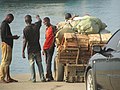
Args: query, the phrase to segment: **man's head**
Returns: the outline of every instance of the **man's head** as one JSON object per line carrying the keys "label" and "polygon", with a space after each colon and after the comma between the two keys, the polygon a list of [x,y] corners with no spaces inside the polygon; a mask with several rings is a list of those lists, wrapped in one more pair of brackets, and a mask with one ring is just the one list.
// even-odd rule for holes
{"label": "man's head", "polygon": [[32,17],[30,15],[26,15],[25,18],[26,25],[27,24],[31,24],[32,20]]}
{"label": "man's head", "polygon": [[50,24],[50,18],[49,17],[45,17],[43,20],[44,25],[49,26]]}
{"label": "man's head", "polygon": [[70,13],[66,13],[65,16],[65,20],[68,20],[73,17],[72,16]]}
{"label": "man's head", "polygon": [[11,23],[14,19],[14,18],[13,14],[7,14],[6,18],[4,19],[9,23]]}

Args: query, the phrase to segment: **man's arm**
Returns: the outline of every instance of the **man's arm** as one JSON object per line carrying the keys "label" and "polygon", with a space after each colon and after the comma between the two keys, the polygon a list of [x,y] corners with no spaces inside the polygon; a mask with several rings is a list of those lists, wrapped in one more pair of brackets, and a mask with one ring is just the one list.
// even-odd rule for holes
{"label": "man's arm", "polygon": [[25,56],[25,50],[27,43],[25,39],[23,39],[23,44],[22,55],[23,58],[27,58]]}
{"label": "man's arm", "polygon": [[9,27],[6,23],[2,23],[1,28],[1,35],[5,37],[6,38],[17,39],[21,36],[15,35],[8,35],[8,32],[11,32]]}
{"label": "man's arm", "polygon": [[24,34],[23,37],[23,44],[22,53],[22,57],[25,58],[26,58],[25,55],[25,49],[27,45],[27,39],[26,41],[24,30],[23,33]]}
{"label": "man's arm", "polygon": [[13,36],[9,35],[5,37],[8,38],[17,39],[21,36],[15,35],[11,35]]}
{"label": "man's arm", "polygon": [[35,27],[38,31],[42,25],[42,21],[40,17],[38,16],[40,15],[36,15],[37,22],[35,22]]}

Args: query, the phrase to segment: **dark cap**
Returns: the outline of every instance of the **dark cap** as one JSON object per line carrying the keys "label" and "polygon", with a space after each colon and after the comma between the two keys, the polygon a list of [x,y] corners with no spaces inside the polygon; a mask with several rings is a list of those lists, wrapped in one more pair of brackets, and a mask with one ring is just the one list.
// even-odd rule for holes
{"label": "dark cap", "polygon": [[66,13],[65,15],[65,19],[69,19],[73,16],[69,13]]}

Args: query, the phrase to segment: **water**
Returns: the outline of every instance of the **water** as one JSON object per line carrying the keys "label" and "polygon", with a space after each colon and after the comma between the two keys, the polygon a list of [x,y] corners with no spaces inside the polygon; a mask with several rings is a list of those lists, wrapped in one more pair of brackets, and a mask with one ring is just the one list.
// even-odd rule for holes
{"label": "water", "polygon": [[[72,15],[76,14],[82,16],[86,14],[91,14],[89,15],[95,16],[99,18],[105,23],[107,24],[107,28],[105,28],[109,30],[113,33],[120,28],[120,1],[118,0],[0,0],[0,24],[8,12],[9,13],[13,13],[15,17],[15,20],[10,24],[12,31],[13,34],[16,34],[21,36],[19,40],[14,41],[13,56],[13,58],[11,66],[11,72],[12,74],[29,73],[29,64],[27,59],[22,59],[22,32],[25,26],[24,20],[24,16],[27,14],[28,14],[32,15],[33,19],[33,22],[35,22],[35,17],[38,13],[42,19],[46,16],[49,16],[51,19],[51,23],[55,25],[57,23],[64,20],[64,14],[68,12],[72,14]],[[41,41],[41,46],[43,46],[45,29],[45,28],[44,24],[41,29],[41,36],[40,43]],[[44,69],[45,71],[45,67],[44,56],[42,56]],[[0,59],[1,57],[1,50],[0,52]],[[1,58],[0,60],[1,62]],[[26,55],[27,57],[27,54]]]}

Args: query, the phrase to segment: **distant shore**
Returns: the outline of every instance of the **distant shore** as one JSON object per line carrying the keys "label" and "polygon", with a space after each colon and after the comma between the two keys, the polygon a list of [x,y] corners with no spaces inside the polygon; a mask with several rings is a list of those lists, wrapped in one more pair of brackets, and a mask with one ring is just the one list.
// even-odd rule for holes
{"label": "distant shore", "polygon": [[16,83],[11,83],[3,84],[5,83],[0,83],[0,90],[85,90],[85,83],[73,83],[59,82],[54,81],[48,82],[40,82],[40,80],[37,74],[37,82],[35,83],[33,83],[29,81],[30,75],[31,74],[15,74],[17,75],[12,75],[13,78],[18,80],[18,82]]}

